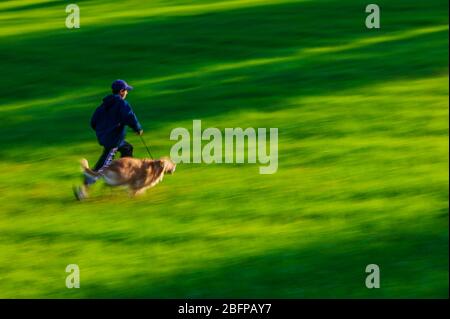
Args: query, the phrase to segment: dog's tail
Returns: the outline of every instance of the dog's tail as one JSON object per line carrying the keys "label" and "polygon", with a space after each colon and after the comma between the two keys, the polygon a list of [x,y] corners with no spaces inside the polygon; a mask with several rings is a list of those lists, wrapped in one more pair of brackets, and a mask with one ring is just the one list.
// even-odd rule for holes
{"label": "dog's tail", "polygon": [[101,175],[97,172],[89,168],[89,165],[87,160],[86,159],[82,159],[80,162],[82,170],[85,174],[91,177],[97,177]]}

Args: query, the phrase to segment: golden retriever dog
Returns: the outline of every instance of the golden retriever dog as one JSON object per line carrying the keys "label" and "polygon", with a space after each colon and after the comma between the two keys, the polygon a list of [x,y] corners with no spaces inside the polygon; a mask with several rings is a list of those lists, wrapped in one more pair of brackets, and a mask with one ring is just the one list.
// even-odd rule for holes
{"label": "golden retriever dog", "polygon": [[170,158],[164,157],[158,160],[140,159],[128,157],[113,160],[107,168],[103,168],[101,173],[94,171],[89,168],[88,161],[85,159],[81,160],[81,165],[84,172],[87,176],[97,179],[102,178],[109,186],[128,186],[132,196],[142,194],[148,189],[162,181],[165,174],[174,174],[176,167],[176,165]]}

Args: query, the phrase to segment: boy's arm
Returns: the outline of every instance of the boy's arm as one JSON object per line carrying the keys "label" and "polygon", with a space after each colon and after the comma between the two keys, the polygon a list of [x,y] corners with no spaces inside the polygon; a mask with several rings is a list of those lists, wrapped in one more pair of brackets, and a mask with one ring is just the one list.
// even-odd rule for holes
{"label": "boy's arm", "polygon": [[123,111],[121,112],[122,118],[122,122],[132,128],[135,132],[139,133],[142,131],[142,127],[137,118],[130,105],[126,102],[125,102],[121,109]]}
{"label": "boy's arm", "polygon": [[93,114],[91,118],[90,124],[93,130],[95,130],[97,122],[99,110],[99,108],[97,108]]}

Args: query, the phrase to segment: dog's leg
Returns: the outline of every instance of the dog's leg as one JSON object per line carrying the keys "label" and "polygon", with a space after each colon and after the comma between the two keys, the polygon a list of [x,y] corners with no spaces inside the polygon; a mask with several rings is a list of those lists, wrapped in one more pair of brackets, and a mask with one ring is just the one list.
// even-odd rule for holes
{"label": "dog's leg", "polygon": [[141,195],[145,193],[148,189],[152,187],[152,185],[147,185],[149,186],[145,186],[141,188],[137,191],[136,195]]}
{"label": "dog's leg", "polygon": [[138,190],[137,190],[134,195],[137,196],[142,195],[145,191],[145,189],[143,188]]}
{"label": "dog's leg", "polygon": [[148,187],[144,187],[140,188],[136,188],[138,189],[134,188],[130,189],[130,193],[131,197],[139,196],[140,195],[144,194],[147,188]]}
{"label": "dog's leg", "polygon": [[129,191],[129,196],[132,198],[136,196],[137,190],[135,189],[130,188]]}

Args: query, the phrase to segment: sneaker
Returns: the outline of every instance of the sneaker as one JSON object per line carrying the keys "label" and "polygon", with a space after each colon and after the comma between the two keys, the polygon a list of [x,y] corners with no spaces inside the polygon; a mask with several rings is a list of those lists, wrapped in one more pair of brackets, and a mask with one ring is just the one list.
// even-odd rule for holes
{"label": "sneaker", "polygon": [[88,196],[88,195],[84,186],[80,186],[76,187],[74,185],[73,189],[72,187],[74,195],[78,201],[81,201],[87,198]]}

